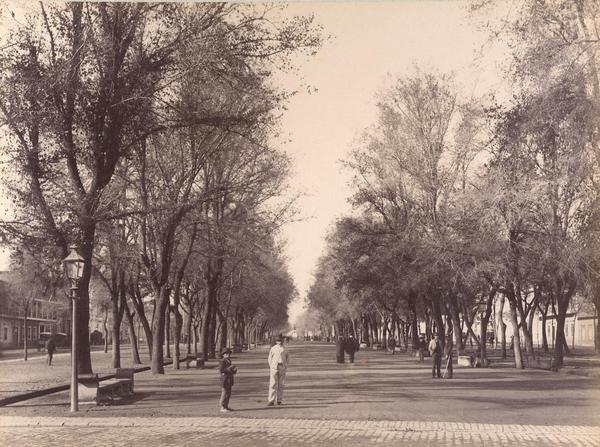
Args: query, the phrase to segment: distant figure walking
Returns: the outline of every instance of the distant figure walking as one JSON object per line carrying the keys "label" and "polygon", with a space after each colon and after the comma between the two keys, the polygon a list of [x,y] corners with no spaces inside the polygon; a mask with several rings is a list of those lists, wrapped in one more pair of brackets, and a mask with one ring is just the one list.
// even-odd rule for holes
{"label": "distant figure walking", "polygon": [[[345,345],[344,349],[347,354],[348,354],[350,363],[354,363],[354,358],[355,354],[359,349],[359,345],[358,340],[355,339],[353,335],[349,335],[348,339],[345,341]],[[343,363],[343,360],[339,363]],[[342,355],[343,357],[343,352]]]}
{"label": "distant figure walking", "polygon": [[226,349],[221,352],[223,357],[220,361],[219,366],[221,385],[220,412],[228,412],[233,411],[229,406],[229,402],[234,381],[234,376],[237,372],[237,367],[233,365],[230,356],[232,352],[230,349]]}
{"label": "distant figure walking", "polygon": [[336,342],[336,359],[337,363],[344,363],[345,361],[345,356],[344,352],[345,344],[344,340],[342,336],[339,336]]}
{"label": "distant figure walking", "polygon": [[418,346],[419,362],[422,363],[424,362],[425,352],[427,348],[426,340],[424,335],[420,335],[418,341]]}
{"label": "distant figure walking", "polygon": [[53,336],[52,336],[46,341],[45,346],[45,347],[47,354],[47,365],[52,366],[53,355],[56,350],[56,344]]}
{"label": "distant figure walking", "polygon": [[446,338],[446,343],[444,349],[444,355],[446,363],[445,370],[443,376],[444,378],[453,379],[453,364],[452,366],[453,358],[453,343],[452,336],[450,335]]}
{"label": "distant figure walking", "polygon": [[278,406],[283,404],[283,400],[285,379],[289,358],[288,350],[285,348],[283,336],[279,335],[275,340],[276,344],[272,346],[269,353],[268,360],[270,371],[270,378],[268,394],[268,406],[274,406],[276,401]]}
{"label": "distant figure walking", "polygon": [[432,378],[436,378],[441,378],[441,368],[442,348],[442,344],[439,338],[439,335],[436,334],[430,342],[428,347],[430,354],[432,358]]}
{"label": "distant figure walking", "polygon": [[394,337],[390,337],[388,340],[388,348],[391,352],[393,354],[395,353],[396,341]]}

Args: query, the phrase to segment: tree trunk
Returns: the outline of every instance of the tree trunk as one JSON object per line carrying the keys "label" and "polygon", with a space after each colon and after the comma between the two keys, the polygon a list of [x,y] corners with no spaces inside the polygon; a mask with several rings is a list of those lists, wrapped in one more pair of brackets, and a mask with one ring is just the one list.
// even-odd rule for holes
{"label": "tree trunk", "polygon": [[90,216],[95,214],[87,209],[83,204],[84,209],[80,216],[80,222],[82,242],[79,248],[79,253],[84,259],[84,265],[83,274],[78,284],[77,327],[77,351],[78,372],[82,374],[93,374],[91,359],[89,333],[90,308],[89,291],[90,282],[92,271],[92,263],[93,249],[95,237],[95,222]]}
{"label": "tree trunk", "polygon": [[561,313],[559,309],[559,313],[556,317],[557,324],[555,340],[555,345],[554,358],[555,364],[557,368],[561,368],[563,365],[564,351],[564,347],[566,343],[564,333],[565,317],[564,313]]}
{"label": "tree trunk", "polygon": [[112,328],[112,368],[121,368],[120,334],[121,324],[126,304],[126,293],[125,286],[124,271],[121,269],[118,273],[117,279],[114,283],[114,287],[111,294],[112,314],[113,323]]}
{"label": "tree trunk", "polygon": [[28,339],[27,335],[28,323],[28,317],[27,319],[28,314],[29,306],[26,305],[25,308],[23,322],[23,347],[24,361],[28,361]]}
{"label": "tree trunk", "polygon": [[156,295],[155,306],[155,310],[152,321],[152,349],[151,370],[153,374],[164,374],[164,365],[163,348],[165,333],[165,322],[166,310],[168,303],[170,291],[167,285],[163,285],[159,290],[154,289]]}
{"label": "tree trunk", "polygon": [[445,343],[444,336],[445,330],[441,311],[440,304],[441,296],[438,294],[433,297],[432,302],[432,309],[433,317],[435,324],[435,331],[440,337],[441,342],[443,347]]}
{"label": "tree trunk", "polygon": [[108,351],[109,334],[107,322],[108,318],[108,311],[106,308],[105,310],[103,322],[104,343],[104,353],[107,353]]}
{"label": "tree trunk", "polygon": [[542,344],[542,348],[543,352],[548,353],[549,351],[548,341],[546,328],[547,324],[547,314],[549,306],[547,304],[544,309],[541,309],[541,322]]}
{"label": "tree trunk", "polygon": [[572,346],[571,344],[573,351],[575,348],[575,337],[576,325],[578,318],[578,313],[575,313],[573,319],[572,334]]}
{"label": "tree trunk", "polygon": [[216,345],[216,349],[219,353],[223,351],[227,345],[228,329],[228,323],[227,319],[221,312],[217,312],[219,333],[218,340],[218,345]]}
{"label": "tree trunk", "polygon": [[598,312],[598,301],[597,298],[594,304],[595,310],[595,319],[593,319],[594,331],[595,336],[594,339],[595,352],[600,355],[600,325],[598,319],[599,314],[600,316],[600,312]]}
{"label": "tree trunk", "polygon": [[218,303],[215,296],[215,304],[212,309],[209,322],[209,328],[208,326],[209,331],[208,344],[208,356],[211,360],[216,358],[216,346],[217,324],[217,309]]}
{"label": "tree trunk", "polygon": [[[576,281],[573,275],[567,274],[569,275],[564,282],[562,277],[555,280],[556,286],[555,294],[558,308],[558,314],[556,315],[557,323],[557,327],[555,344],[554,359],[555,367],[560,369],[563,365],[564,357],[564,348],[568,349],[567,343],[564,334],[564,330],[566,315],[570,301],[575,289]],[[564,290],[564,286],[567,286],[567,291]]]}
{"label": "tree trunk", "polygon": [[497,322],[499,329],[500,336],[501,354],[501,359],[507,359],[506,338],[506,325],[503,320],[503,313],[505,302],[505,296],[501,295],[498,308],[497,318]]}
{"label": "tree trunk", "polygon": [[212,311],[213,304],[209,295],[206,301],[206,307],[204,312],[202,316],[202,322],[200,338],[200,353],[203,356],[204,360],[208,360],[209,340],[209,328]]}
{"label": "tree trunk", "polygon": [[171,340],[170,334],[171,320],[170,316],[171,312],[171,307],[168,303],[165,310],[165,344],[166,342],[165,351],[165,357],[168,359],[172,358],[171,357],[171,350],[170,348]]}
{"label": "tree trunk", "polygon": [[118,318],[118,308],[116,311],[114,308],[115,304],[113,302],[113,309],[112,314],[113,314],[112,337],[112,368],[121,368],[120,342],[120,322]]}
{"label": "tree trunk", "polygon": [[173,361],[174,369],[179,369],[180,367],[179,363],[180,355],[180,346],[182,330],[182,324],[183,318],[178,308],[180,306],[175,306],[173,311],[175,320],[175,326],[174,355],[174,359]]}
{"label": "tree trunk", "polygon": [[139,289],[139,285],[135,282],[130,282],[128,290],[131,300],[135,307],[138,320],[141,324],[144,331],[146,341],[148,349],[148,354],[150,359],[152,359],[152,348],[153,344],[152,337],[152,332],[149,321],[147,319],[142,298],[141,293]]}
{"label": "tree trunk", "polygon": [[[198,323],[194,323],[193,326],[194,330],[193,337],[194,350],[194,354],[198,357],[198,335],[199,325]],[[204,359],[204,354],[203,357]]]}
{"label": "tree trunk", "polygon": [[128,331],[131,345],[132,353],[132,361],[134,365],[142,364],[139,353],[137,336],[135,330],[134,319],[132,314],[129,308],[125,302],[125,307],[124,311],[127,319],[128,325]]}
{"label": "tree trunk", "polygon": [[191,351],[193,334],[192,331],[192,323],[191,310],[190,308],[190,313],[185,313],[184,323],[186,334],[186,354],[189,355],[191,354],[192,350]]}
{"label": "tree trunk", "polygon": [[486,304],[486,308],[482,316],[481,321],[481,329],[480,333],[481,345],[481,356],[482,366],[488,365],[487,358],[487,329],[490,318],[493,313],[493,304],[496,293],[496,289],[491,289],[487,297]]}
{"label": "tree trunk", "polygon": [[417,299],[413,296],[411,296],[408,301],[409,312],[410,320],[411,333],[412,343],[413,348],[418,345],[419,341],[419,334],[417,312],[415,303]]}
{"label": "tree trunk", "polygon": [[[523,303],[522,299],[518,298],[516,302],[518,315],[519,315],[520,328],[523,335],[523,339],[525,347],[526,352],[531,360],[535,358],[533,346],[533,339],[531,333],[530,327],[528,326],[527,317],[523,309],[522,303]],[[531,311],[533,312],[533,308]]]}
{"label": "tree trunk", "polygon": [[368,321],[367,316],[363,314],[361,317],[362,329],[362,337],[361,341],[367,345],[367,346],[371,347],[370,339],[369,334],[369,325]]}
{"label": "tree trunk", "polygon": [[460,322],[460,312],[458,306],[454,301],[457,298],[455,297],[451,300],[452,304],[450,306],[450,312],[451,320],[453,328],[453,336],[455,345],[458,355],[464,355],[464,347]]}
{"label": "tree trunk", "polygon": [[517,312],[516,305],[513,300],[509,299],[510,315],[513,331],[513,348],[515,359],[515,368],[519,369],[523,369],[524,367],[522,356],[520,341],[520,336],[519,327],[517,319]]}

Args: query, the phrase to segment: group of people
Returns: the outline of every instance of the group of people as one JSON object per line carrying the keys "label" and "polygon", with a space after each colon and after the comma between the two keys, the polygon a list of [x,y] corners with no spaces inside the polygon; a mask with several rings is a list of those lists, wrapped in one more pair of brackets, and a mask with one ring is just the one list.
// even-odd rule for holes
{"label": "group of people", "polygon": [[[267,402],[267,406],[283,405],[283,401],[285,380],[289,359],[289,353],[285,345],[285,338],[280,335],[275,339],[275,343],[271,348],[268,355],[269,375],[269,384]],[[226,348],[222,353],[222,358],[220,361],[219,367],[221,382],[220,412],[224,413],[233,411],[229,404],[232,389],[234,382],[234,376],[237,372],[237,367],[232,364],[231,357],[232,350]]]}
{"label": "group of people", "polygon": [[[289,361],[289,353],[285,345],[286,339],[280,335],[275,339],[275,343],[271,348],[267,359],[269,367],[269,383],[267,399],[267,406],[283,405],[285,379]],[[453,345],[451,335],[447,339],[444,346],[437,333],[427,346],[427,348],[432,358],[432,378],[441,378],[442,357],[445,359],[445,366],[444,377],[451,379],[453,375],[452,358]],[[234,376],[237,372],[237,367],[232,363],[231,358],[232,350],[226,349],[221,352],[222,356],[219,367],[221,386],[220,411],[224,413],[233,411],[229,405],[232,388],[234,384]],[[346,352],[349,357],[349,361],[353,363],[355,354],[359,349],[359,342],[352,334],[346,338],[339,336],[336,345],[336,359],[338,363],[344,363]],[[423,346],[419,346],[421,361],[423,356]],[[420,340],[420,344],[425,345],[424,338]]]}
{"label": "group of people", "polygon": [[355,337],[351,334],[346,338],[339,336],[336,342],[336,359],[337,363],[345,363],[345,354],[348,354],[350,364],[354,362],[355,353],[359,350],[359,344],[358,340],[354,338]]}

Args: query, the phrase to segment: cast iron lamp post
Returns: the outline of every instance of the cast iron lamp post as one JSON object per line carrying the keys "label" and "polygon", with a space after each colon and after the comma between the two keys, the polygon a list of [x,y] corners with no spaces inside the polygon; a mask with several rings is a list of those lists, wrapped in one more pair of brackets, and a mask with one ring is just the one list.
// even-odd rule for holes
{"label": "cast iron lamp post", "polygon": [[72,331],[71,336],[72,340],[71,355],[71,364],[72,370],[71,377],[70,400],[71,398],[70,412],[78,412],[78,381],[77,348],[77,313],[78,291],[78,284],[83,274],[84,260],[78,252],[76,246],[71,246],[69,255],[63,261],[65,272],[70,282],[70,287],[72,302]]}

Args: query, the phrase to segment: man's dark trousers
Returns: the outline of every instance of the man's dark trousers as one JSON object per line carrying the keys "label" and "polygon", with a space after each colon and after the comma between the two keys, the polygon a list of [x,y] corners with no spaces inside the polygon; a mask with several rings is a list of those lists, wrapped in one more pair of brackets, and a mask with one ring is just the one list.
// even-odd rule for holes
{"label": "man's dark trousers", "polygon": [[441,376],[441,365],[442,355],[439,353],[433,353],[432,356],[433,361],[432,368],[432,377],[435,378],[437,372],[437,377],[440,378]]}

